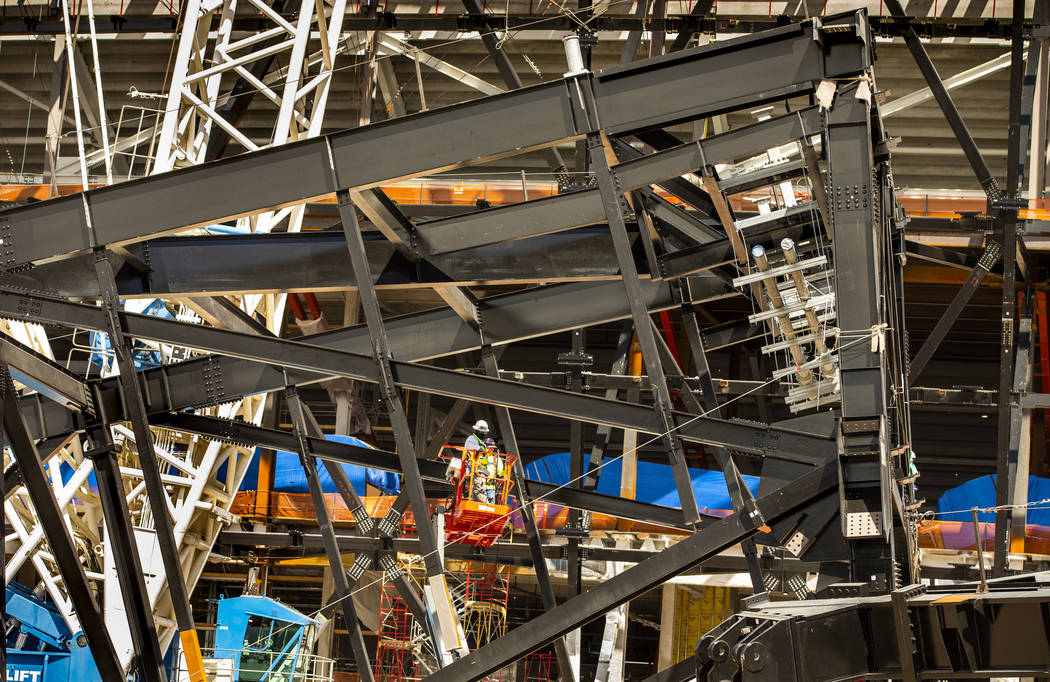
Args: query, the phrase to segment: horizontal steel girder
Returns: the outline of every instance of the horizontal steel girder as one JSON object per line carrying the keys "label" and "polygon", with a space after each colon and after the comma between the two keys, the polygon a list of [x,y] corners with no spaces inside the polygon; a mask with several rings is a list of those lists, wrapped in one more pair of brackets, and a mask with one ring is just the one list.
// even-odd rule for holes
{"label": "horizontal steel girder", "polygon": [[[611,135],[622,135],[811,92],[816,81],[859,73],[870,65],[871,58],[866,13],[859,11],[836,20],[835,45],[827,46],[819,18],[727,41],[379,123],[13,209],[0,213],[0,230],[5,246],[0,268],[11,269],[88,250],[92,245],[121,245],[322,197],[342,188],[365,189],[393,181],[505,157],[572,140],[601,131]],[[719,98],[697,97],[695,93],[716,93]]]}
{"label": "horizontal steel girder", "polygon": [[[124,312],[122,316],[128,336],[213,352],[243,360],[234,367],[224,367],[222,359],[213,356],[141,372],[146,400],[151,412],[171,411],[196,405],[217,403],[251,393],[281,389],[288,383],[306,382],[323,375],[378,382],[378,370],[371,356],[302,342],[253,335]],[[395,383],[406,388],[554,416],[657,434],[664,430],[656,414],[648,407],[396,360],[392,364]],[[836,443],[828,438],[751,423],[742,423],[676,413],[673,421],[682,439],[770,455],[780,452],[811,457],[814,464],[834,456]],[[104,329],[104,311],[93,306],[11,292],[0,292],[0,316],[60,324],[83,329]],[[108,415],[122,415],[122,402],[116,384],[105,384]],[[190,380],[179,383],[180,399],[173,396],[175,385],[169,372],[194,362]],[[68,419],[60,419],[60,432],[49,432],[55,426],[46,424],[37,438],[77,429]]]}
{"label": "horizontal steel girder", "polygon": [[[123,297],[166,297],[302,291],[307,292],[338,291],[356,288],[356,280],[350,268],[345,239],[341,231],[160,238],[127,247],[131,255],[151,264],[146,274],[128,264],[118,272],[118,287]],[[537,237],[526,241],[497,244],[429,257],[411,264],[389,241],[377,238],[365,241],[377,289],[550,283],[618,278],[619,271],[605,226]],[[87,254],[0,277],[0,285],[44,292],[71,298],[90,298],[98,295],[97,281],[88,276],[93,267],[93,255]],[[727,295],[733,292],[728,285],[720,286]],[[639,259],[639,268],[646,269],[644,259]],[[110,258],[122,258],[115,252]]]}

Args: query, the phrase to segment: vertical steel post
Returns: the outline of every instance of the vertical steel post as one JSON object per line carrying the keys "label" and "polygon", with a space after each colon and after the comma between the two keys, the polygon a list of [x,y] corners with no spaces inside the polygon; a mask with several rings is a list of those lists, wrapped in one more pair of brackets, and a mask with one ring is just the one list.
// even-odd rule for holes
{"label": "vertical steel post", "polygon": [[834,239],[836,313],[840,329],[839,351],[842,413],[839,423],[840,525],[854,559],[850,565],[853,581],[872,581],[877,589],[893,589],[891,482],[887,448],[887,395],[882,326],[885,322],[885,307],[879,277],[887,257],[881,247],[885,227],[876,221],[877,200],[885,189],[874,165],[870,101],[856,84],[840,87],[827,118],[829,208]]}
{"label": "vertical steel post", "polygon": [[[1016,284],[1016,264],[1017,236],[1016,231],[1017,209],[1010,207],[996,208],[996,217],[1003,244],[1003,273],[999,385],[998,389],[997,426],[996,506],[1006,505],[1009,497],[1010,440],[1011,403],[1013,399],[1013,383],[1017,303]],[[998,510],[995,515],[995,531],[992,576],[997,578],[1005,575],[1008,567],[1009,541],[1009,510]]]}
{"label": "vertical steel post", "polygon": [[[1015,366],[1017,301],[1016,286],[1017,227],[1018,208],[1027,205],[1017,198],[1020,176],[1019,160],[1022,146],[1021,133],[1021,108],[1023,81],[1023,30],[1024,0],[1013,0],[1009,116],[1006,188],[1007,200],[998,202],[995,208],[996,221],[1002,232],[1003,254],[1003,270],[1000,368],[998,402],[996,489],[996,505],[1001,507],[1010,500],[1011,458],[1010,438]],[[1010,512],[1005,509],[996,510],[994,548],[992,577],[1003,577],[1008,569]]]}
{"label": "vertical steel post", "polygon": [[655,409],[664,427],[664,432],[660,436],[669,455],[676,485],[681,502],[684,519],[687,524],[696,524],[701,520],[681,441],[676,432],[668,389],[650,319],[642,296],[636,267],[620,203],[620,194],[610,167],[603,138],[599,135],[591,135],[587,141],[591,166],[597,178],[612,239],[625,289],[655,402]]}
{"label": "vertical steel post", "polygon": [[83,567],[77,557],[77,552],[40,459],[36,446],[22,416],[7,367],[0,365],[0,391],[2,395],[2,417],[5,430],[23,481],[32,500],[49,546],[62,578],[68,595],[88,642],[94,662],[103,680],[119,680],[124,678],[124,673],[104,621],[96,604]]}

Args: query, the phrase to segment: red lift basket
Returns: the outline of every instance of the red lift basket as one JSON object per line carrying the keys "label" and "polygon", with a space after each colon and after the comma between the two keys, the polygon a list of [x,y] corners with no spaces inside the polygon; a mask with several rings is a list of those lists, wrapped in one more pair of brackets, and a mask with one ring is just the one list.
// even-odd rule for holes
{"label": "red lift basket", "polygon": [[[508,497],[512,484],[510,474],[514,461],[514,455],[486,450],[486,455],[500,457],[503,463],[502,475],[490,476],[478,472],[476,457],[479,451],[471,451],[455,446],[443,446],[440,457],[449,460],[449,475],[455,486],[445,524],[445,537],[448,542],[487,547],[492,545],[501,537],[510,518],[511,508],[508,504]],[[495,502],[478,501],[470,494],[474,489],[475,476],[485,476],[486,484],[495,484]],[[464,473],[464,462],[469,465]]]}

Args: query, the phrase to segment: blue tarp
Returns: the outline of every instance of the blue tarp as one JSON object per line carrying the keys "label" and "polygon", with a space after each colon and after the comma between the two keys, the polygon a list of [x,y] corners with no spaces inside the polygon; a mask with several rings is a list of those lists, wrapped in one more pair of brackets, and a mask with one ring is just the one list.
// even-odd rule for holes
{"label": "blue tarp", "polygon": [[[638,462],[637,473],[636,500],[669,507],[681,508],[670,465],[646,462]],[[723,475],[720,471],[715,471],[690,468],[690,474],[700,510],[730,510],[732,507]],[[570,453],[557,453],[545,456],[528,464],[525,468],[525,477],[557,485],[567,484],[570,479]],[[596,492],[619,497],[622,468],[622,459],[606,459],[600,475]],[[744,476],[745,481],[752,494],[758,494],[759,476]]]}
{"label": "blue tarp", "polygon": [[[938,499],[937,508],[940,520],[966,522],[972,522],[972,507],[986,508],[996,506],[996,475],[985,475],[971,480],[947,491]],[[1050,498],[1050,479],[1029,475],[1029,486],[1028,499],[1033,502]],[[1027,515],[1027,524],[1032,525],[1050,526],[1050,505],[1043,505],[1030,508]],[[989,523],[994,522],[994,512],[979,512],[979,521]]]}
{"label": "blue tarp", "polygon": [[[94,331],[89,334],[89,342],[93,351],[90,356],[90,362],[95,365],[101,367],[105,364],[107,359],[113,355],[112,347],[108,334],[102,332]],[[139,370],[159,366],[162,362],[161,353],[141,342],[135,341],[132,354],[135,368]],[[142,310],[142,314],[171,320],[175,319],[161,299],[156,299]],[[121,301],[122,306],[125,301]]]}
{"label": "blue tarp", "polygon": [[[305,472],[302,467],[297,453],[277,451],[274,464],[274,492],[309,493]],[[341,464],[356,492],[362,496],[366,494],[366,483],[378,488],[385,494],[397,494],[400,490],[400,480],[397,474],[350,464]],[[258,488],[259,449],[257,448],[241,486],[241,490],[254,490]],[[331,493],[338,492],[325,466],[318,460],[317,465],[318,476],[324,492]],[[353,437],[328,434],[324,437],[331,441],[365,447],[371,447],[365,442]]]}

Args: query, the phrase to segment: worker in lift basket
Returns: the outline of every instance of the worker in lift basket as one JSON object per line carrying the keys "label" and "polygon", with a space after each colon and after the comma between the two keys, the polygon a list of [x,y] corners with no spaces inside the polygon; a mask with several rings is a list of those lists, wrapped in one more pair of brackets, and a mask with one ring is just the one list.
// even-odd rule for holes
{"label": "worker in lift basket", "polygon": [[[472,432],[466,439],[464,445],[463,470],[462,474],[470,483],[470,489],[464,497],[476,501],[485,501],[485,482],[484,478],[485,472],[479,464],[479,454],[486,449],[485,439],[489,433],[488,423],[482,419],[478,419],[472,427]],[[473,478],[469,478],[473,472]]]}

